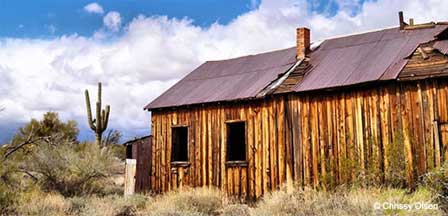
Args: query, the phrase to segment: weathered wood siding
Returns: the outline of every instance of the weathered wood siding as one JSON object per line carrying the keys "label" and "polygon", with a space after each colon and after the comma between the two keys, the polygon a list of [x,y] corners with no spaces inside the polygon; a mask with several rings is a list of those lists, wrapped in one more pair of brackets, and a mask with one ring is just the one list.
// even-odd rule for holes
{"label": "weathered wood siding", "polygon": [[[199,186],[212,185],[218,187],[232,195],[258,197],[267,191],[277,188],[288,178],[292,179],[291,147],[288,143],[285,136],[285,118],[283,100],[275,98],[275,100],[251,102],[246,105],[239,104],[229,105],[217,105],[167,111],[152,111],[153,151],[151,188],[156,192],[161,192],[185,186]],[[226,121],[246,120],[246,152],[247,164],[240,164],[226,165]],[[170,160],[171,156],[171,126],[182,125],[188,126],[189,146],[188,150],[189,166],[171,166]]]}
{"label": "weathered wood siding", "polygon": [[[291,111],[293,132],[298,133],[293,138],[295,158],[294,167],[296,180],[303,185],[321,186],[332,185],[350,182],[360,178],[370,182],[382,182],[391,180],[401,166],[396,163],[402,163],[408,185],[413,186],[416,179],[430,169],[440,165],[448,156],[447,152],[448,142],[448,109],[447,105],[448,95],[448,79],[439,79],[396,83],[382,86],[354,89],[329,93],[290,96],[288,106]],[[404,161],[399,161],[402,155]]]}
{"label": "weathered wood siding", "polygon": [[[201,186],[210,185],[218,187],[230,194],[257,198],[267,191],[279,188],[283,183],[295,181],[302,185],[308,185],[318,187],[328,187],[362,178],[371,181],[384,182],[392,178],[392,171],[397,168],[394,158],[402,151],[404,174],[408,184],[413,185],[417,177],[434,167],[439,165],[448,158],[447,148],[448,144],[448,110],[448,79],[438,79],[392,83],[360,88],[295,95],[279,95],[271,99],[253,101],[230,105],[209,105],[178,109],[157,110],[152,112],[152,131],[153,135],[151,187],[156,192],[162,192],[186,186]],[[226,166],[226,153],[226,121],[246,120],[247,165]],[[189,165],[171,166],[171,127],[178,125],[188,126],[189,145],[188,149]]]}

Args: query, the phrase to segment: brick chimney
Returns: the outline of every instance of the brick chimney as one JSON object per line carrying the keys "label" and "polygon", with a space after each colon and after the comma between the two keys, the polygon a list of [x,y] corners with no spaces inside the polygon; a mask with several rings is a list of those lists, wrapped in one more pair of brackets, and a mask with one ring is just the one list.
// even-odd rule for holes
{"label": "brick chimney", "polygon": [[297,59],[302,59],[310,53],[310,30],[307,28],[303,27],[301,28],[297,28],[297,44],[296,49],[297,47],[296,55]]}
{"label": "brick chimney", "polygon": [[398,14],[399,16],[399,29],[402,30],[403,30],[406,25],[405,21],[404,23],[404,18],[402,10],[401,12],[400,10]]}

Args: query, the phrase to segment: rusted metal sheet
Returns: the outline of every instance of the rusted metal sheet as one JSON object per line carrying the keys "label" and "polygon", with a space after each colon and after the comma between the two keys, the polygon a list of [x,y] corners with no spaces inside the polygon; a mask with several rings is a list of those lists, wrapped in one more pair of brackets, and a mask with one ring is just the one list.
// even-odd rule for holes
{"label": "rusted metal sheet", "polygon": [[220,61],[210,61],[203,64],[177,83],[163,94],[145,107],[147,109],[186,105],[220,101],[226,101],[244,99],[255,97],[258,93],[281,74],[288,70],[296,62],[295,51],[295,47],[261,54]]}
{"label": "rusted metal sheet", "polygon": [[447,28],[447,25],[438,25],[433,28],[400,31],[398,28],[385,29],[380,31],[332,39],[324,41],[320,48],[310,54],[310,61],[313,67],[299,84],[293,89],[297,92],[345,86],[375,81],[396,79],[399,73],[408,61],[407,57],[410,56],[419,44],[428,42],[434,40],[436,36]]}
{"label": "rusted metal sheet", "polygon": [[[312,67],[298,84],[292,87],[291,91],[298,92],[346,86],[369,82],[396,79],[412,54],[420,44],[435,40],[447,29],[448,25],[440,24],[432,27],[410,30],[399,30],[399,28],[391,28],[378,31],[326,40],[314,51],[310,55],[310,63]],[[159,108],[206,103],[211,102],[228,101],[254,98],[262,90],[293,66],[296,61],[296,48],[292,48],[255,55],[226,60],[206,62],[188,75],[144,108],[149,110]]]}
{"label": "rusted metal sheet", "polygon": [[446,55],[447,53],[448,55],[448,40],[440,40],[442,41],[438,41],[434,43],[433,47],[438,50],[442,53]]}

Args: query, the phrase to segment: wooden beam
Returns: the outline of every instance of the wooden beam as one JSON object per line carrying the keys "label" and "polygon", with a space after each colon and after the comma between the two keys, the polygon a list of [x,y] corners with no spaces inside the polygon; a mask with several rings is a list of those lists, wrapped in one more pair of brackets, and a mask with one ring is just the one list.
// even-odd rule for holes
{"label": "wooden beam", "polygon": [[244,122],[247,120],[240,119],[237,119],[233,120],[226,120],[225,122],[226,124],[233,123]]}
{"label": "wooden beam", "polygon": [[417,50],[420,52],[424,60],[428,59],[429,57],[426,53],[422,48],[423,47],[419,47]]}

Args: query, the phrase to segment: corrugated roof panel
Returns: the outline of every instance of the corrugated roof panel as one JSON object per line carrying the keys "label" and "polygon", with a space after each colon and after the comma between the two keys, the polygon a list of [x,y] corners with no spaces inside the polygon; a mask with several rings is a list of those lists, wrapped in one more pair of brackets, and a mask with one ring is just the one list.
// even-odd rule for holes
{"label": "corrugated roof panel", "polygon": [[281,74],[288,70],[296,62],[295,53],[295,47],[287,49],[255,55],[220,61],[209,61],[200,66],[156,99],[144,108],[149,109],[176,106],[196,104],[219,101],[225,101],[245,99],[254,97],[264,88]]}
{"label": "corrugated roof panel", "polygon": [[387,80],[396,79],[399,73],[406,64],[408,56],[417,48],[419,44],[428,42],[434,40],[436,36],[448,27],[445,25],[438,25],[433,28],[429,28],[401,31],[397,28],[386,29],[381,31],[362,34],[327,40],[314,52],[310,54],[310,62],[313,67],[299,84],[293,89],[297,92],[345,86],[380,80]]}
{"label": "corrugated roof panel", "polygon": [[447,53],[448,55],[448,40],[444,40],[440,41],[437,41],[433,46],[434,48],[438,50],[442,53],[446,55]]}
{"label": "corrugated roof panel", "polygon": [[[300,82],[290,90],[297,92],[339,87],[380,80],[387,80],[396,79],[402,69],[406,65],[408,58],[420,44],[434,40],[438,35],[447,29],[447,25],[436,25],[435,27],[400,31],[397,27],[378,31],[326,40],[319,47],[310,54],[310,60],[311,68]],[[200,66],[144,108],[149,109],[222,101],[226,101],[253,98],[267,86],[296,63],[296,47],[255,55],[220,61],[209,61]],[[439,41],[434,45],[448,53],[448,42]]]}

